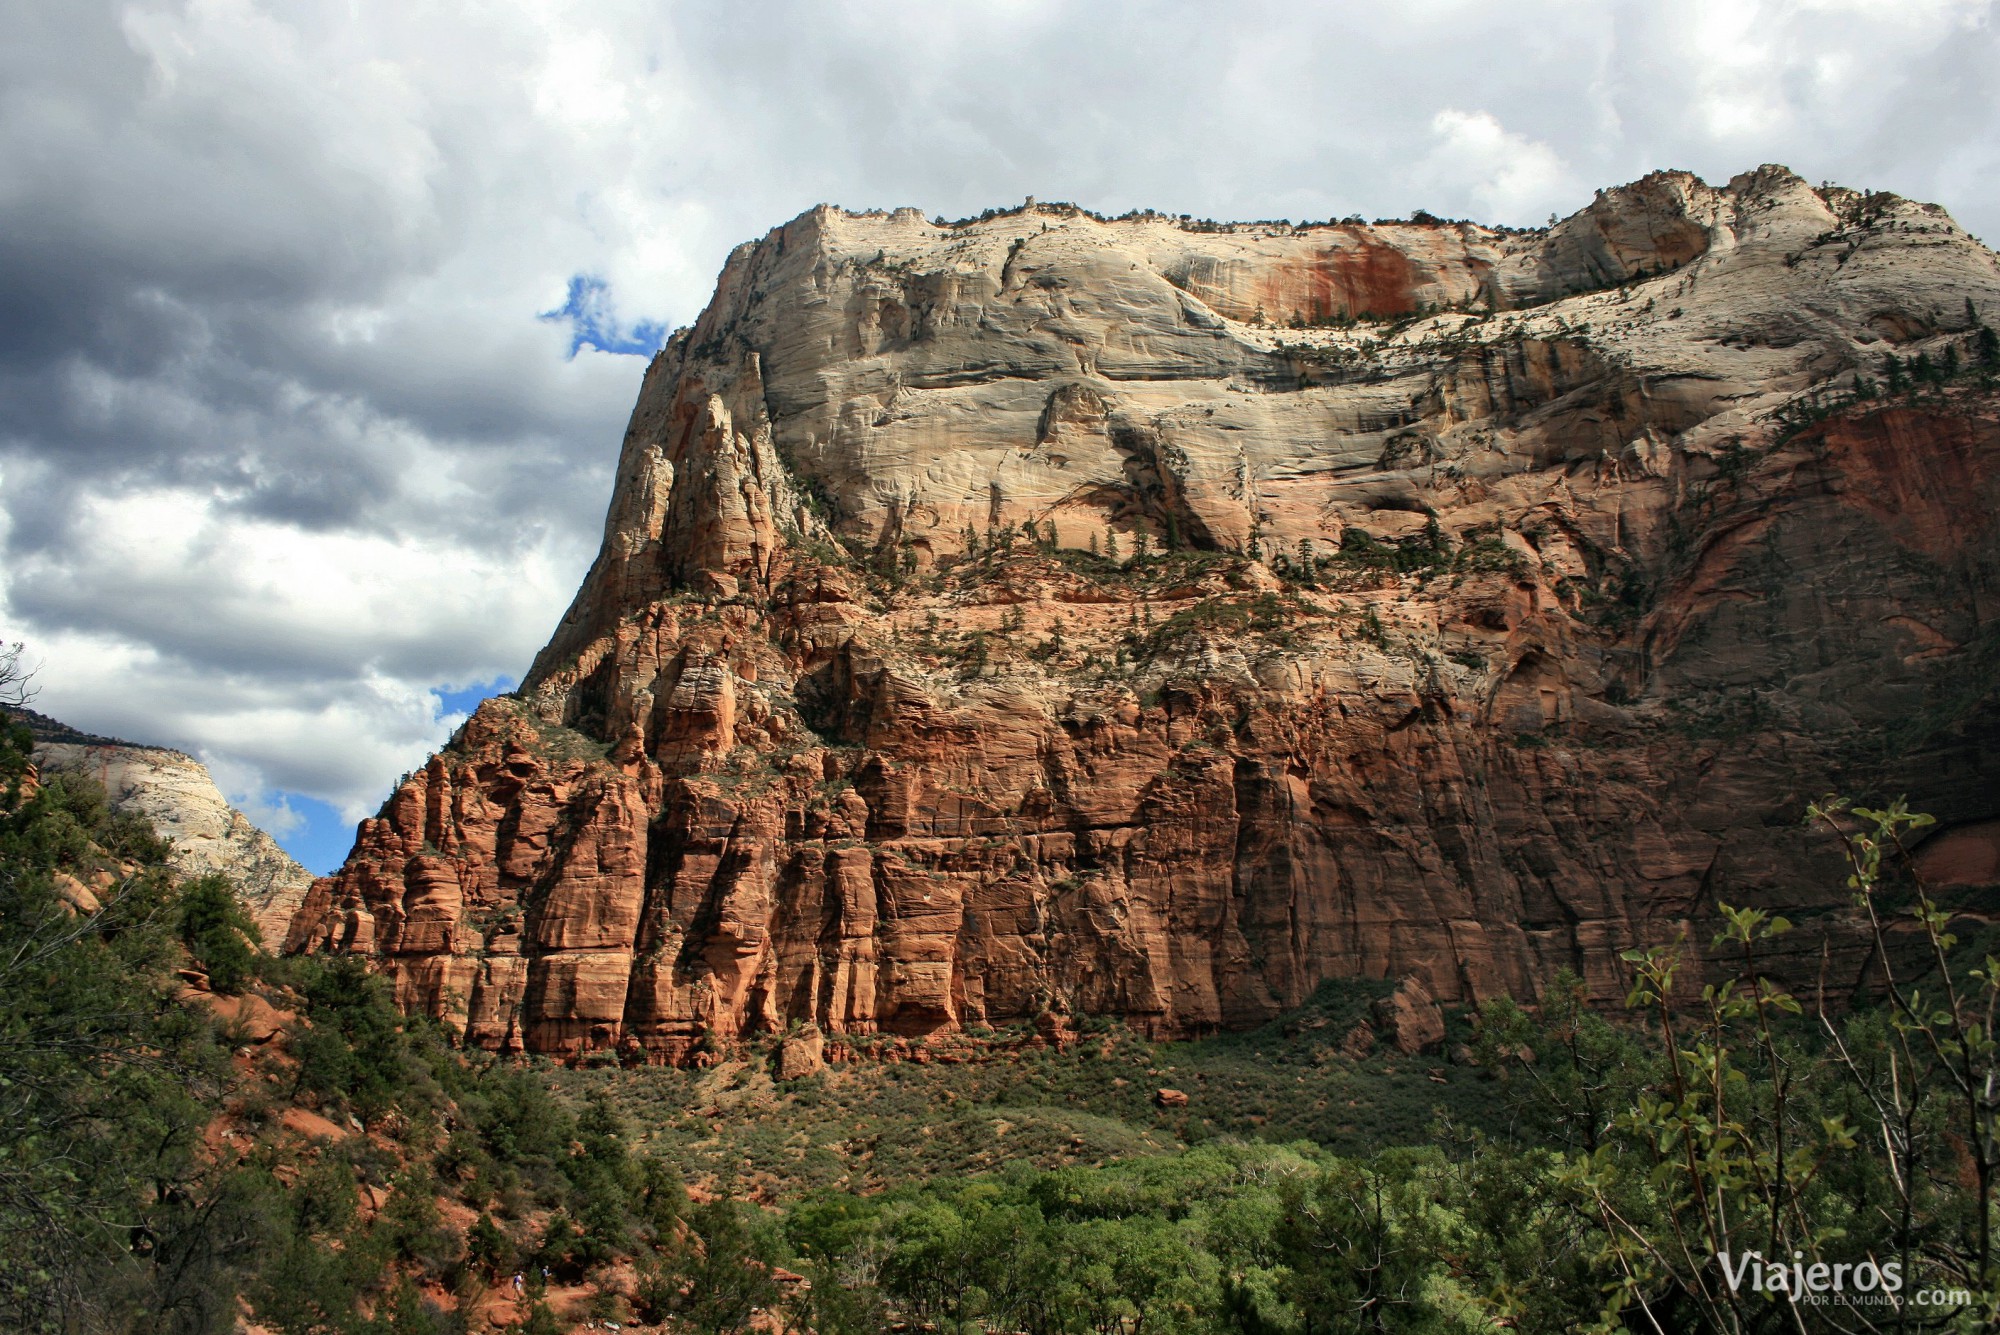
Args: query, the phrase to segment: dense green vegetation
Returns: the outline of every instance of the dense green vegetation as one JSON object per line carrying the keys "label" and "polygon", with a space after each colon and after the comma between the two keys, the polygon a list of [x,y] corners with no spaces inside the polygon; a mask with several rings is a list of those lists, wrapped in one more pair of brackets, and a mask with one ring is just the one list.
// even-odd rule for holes
{"label": "dense green vegetation", "polygon": [[[587,1100],[576,1116],[530,1073],[468,1064],[436,1030],[404,1021],[383,984],[358,961],[277,961],[253,952],[254,929],[226,885],[211,877],[178,883],[163,863],[165,848],[142,822],[112,813],[95,783],[66,774],[30,782],[27,729],[0,732],[0,1288],[0,1330],[218,1333],[235,1329],[245,1300],[268,1329],[303,1335],[452,1331],[500,1274],[525,1266],[572,1282],[615,1257],[673,1240],[686,1193],[665,1161],[633,1157],[610,1110]],[[261,1050],[241,1038],[232,993],[255,991],[297,1011],[284,1041]],[[213,992],[190,992],[181,971],[199,967]]]}
{"label": "dense green vegetation", "polygon": [[[55,1329],[61,1316],[110,1288],[167,1312],[207,1306],[197,1275],[204,1256],[175,1257],[176,1268],[194,1282],[170,1283],[163,1267],[138,1259],[180,1237],[202,1169],[196,1151],[204,1096],[217,1089],[224,1053],[194,1016],[172,1004],[172,885],[157,863],[162,849],[147,829],[109,814],[99,789],[61,777],[24,794],[28,733],[13,727],[0,741],[0,766],[9,780],[0,829],[0,1325],[11,1330]],[[100,907],[85,916],[72,905],[95,899]]]}

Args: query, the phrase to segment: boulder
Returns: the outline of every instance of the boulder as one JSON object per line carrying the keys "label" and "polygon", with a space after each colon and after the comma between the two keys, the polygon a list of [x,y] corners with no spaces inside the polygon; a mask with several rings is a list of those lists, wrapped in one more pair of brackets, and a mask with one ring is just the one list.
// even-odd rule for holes
{"label": "boulder", "polygon": [[1374,1003],[1373,1014],[1377,1027],[1398,1052],[1409,1055],[1418,1053],[1443,1042],[1446,1032],[1444,1017],[1441,1009],[1420,981],[1413,977],[1404,979],[1394,993]]}
{"label": "boulder", "polygon": [[777,1075],[780,1080],[794,1080],[806,1078],[818,1073],[825,1068],[823,1035],[816,1029],[810,1029],[802,1033],[788,1037],[780,1043],[777,1058]]}
{"label": "boulder", "polygon": [[53,877],[54,887],[58,895],[74,913],[88,915],[99,911],[101,904],[97,894],[87,885],[75,877],[63,872],[56,872]]}

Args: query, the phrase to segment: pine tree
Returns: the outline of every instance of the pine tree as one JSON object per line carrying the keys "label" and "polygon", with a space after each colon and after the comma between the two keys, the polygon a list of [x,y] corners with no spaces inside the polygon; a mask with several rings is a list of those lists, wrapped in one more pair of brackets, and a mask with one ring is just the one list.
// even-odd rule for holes
{"label": "pine tree", "polygon": [[961,674],[967,676],[976,676],[989,664],[990,654],[986,632],[973,630],[967,638],[964,648],[961,663]]}
{"label": "pine tree", "polygon": [[219,993],[239,994],[256,973],[258,928],[224,877],[213,874],[193,879],[183,888],[180,903],[180,935],[191,956],[208,974],[211,986]]}

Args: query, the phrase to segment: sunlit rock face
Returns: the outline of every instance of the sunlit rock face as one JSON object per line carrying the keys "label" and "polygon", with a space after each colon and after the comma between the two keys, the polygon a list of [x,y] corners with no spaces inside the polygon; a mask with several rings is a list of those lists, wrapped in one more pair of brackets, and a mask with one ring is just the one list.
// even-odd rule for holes
{"label": "sunlit rock face", "polygon": [[[1884,358],[1968,367],[2000,293],[1995,257],[1932,205],[1825,189],[1768,167],[1716,187],[1670,172],[1613,191],[1546,232],[1446,223],[1217,224],[1036,205],[957,224],[820,207],[732,254],[708,310],[654,359],[624,442],[600,557],[517,697],[491,702],[360,831],[354,853],[292,919],[292,948],[367,952],[393,977],[404,1005],[448,1017],[480,1046],[677,1059],[749,1031],[926,1034],[1049,1014],[1111,1013],[1160,1036],[1257,1023],[1336,976],[1403,977],[1446,1005],[1537,990],[1565,966],[1606,1001],[1622,997],[1620,951],[1684,938],[1701,955],[1718,901],[1780,906],[1801,925],[1769,967],[1842,996],[1865,983],[1866,956],[1825,842],[1798,828],[1805,802],[1830,789],[1910,793],[1973,850],[1999,814],[1993,701],[1998,415],[1975,375],[1889,398]],[[1848,404],[1858,373],[1878,395]]]}
{"label": "sunlit rock face", "polygon": [[204,764],[179,751],[84,735],[29,711],[30,725],[38,734],[33,759],[42,773],[75,772],[101,783],[114,810],[142,815],[169,844],[168,863],[183,876],[220,874],[228,878],[259,927],[263,944],[275,950],[282,941],[314,878],[272,839],[225,799]]}

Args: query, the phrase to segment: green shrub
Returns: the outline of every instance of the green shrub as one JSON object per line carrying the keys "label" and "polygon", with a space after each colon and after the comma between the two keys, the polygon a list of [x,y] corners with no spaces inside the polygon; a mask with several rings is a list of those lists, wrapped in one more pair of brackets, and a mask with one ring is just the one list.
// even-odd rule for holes
{"label": "green shrub", "polygon": [[687,1235],[676,1248],[641,1267],[635,1300],[636,1315],[644,1322],[676,1321],[680,1327],[708,1335],[737,1335],[750,1329],[757,1311],[775,1306],[782,1292],[771,1271],[778,1259],[774,1236],[735,1204],[725,1200],[698,1205],[689,1213]]}
{"label": "green shrub", "polygon": [[179,895],[179,935],[193,960],[206,971],[214,991],[229,994],[239,993],[254,977],[258,960],[257,947],[261,940],[258,927],[241,903],[226,878],[213,874],[195,878],[182,886]]}

